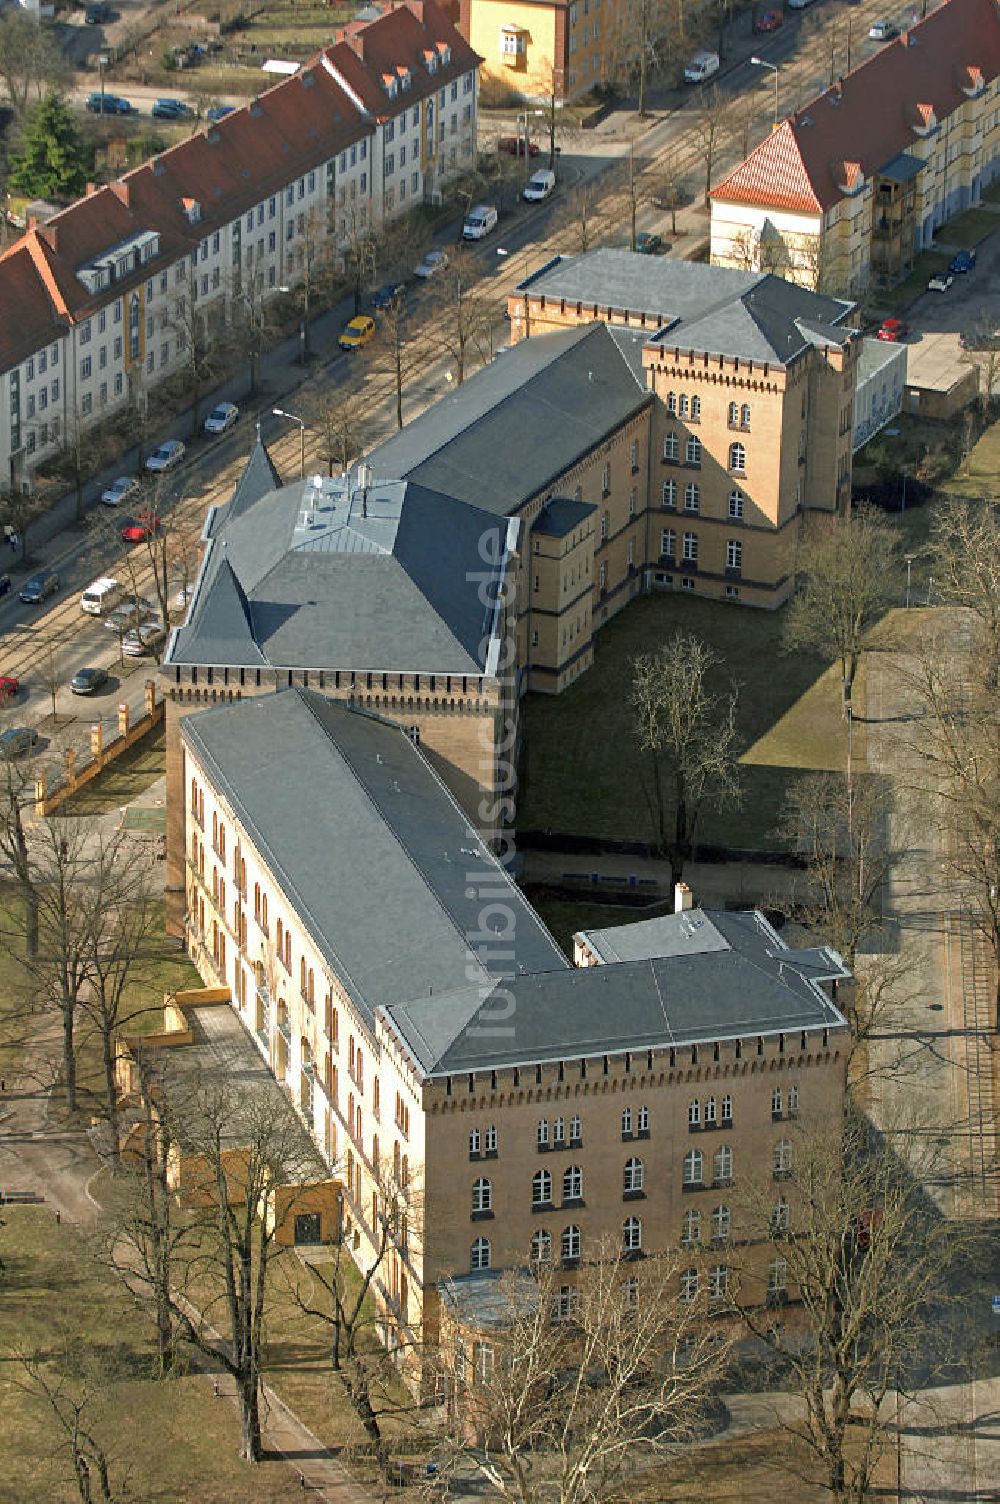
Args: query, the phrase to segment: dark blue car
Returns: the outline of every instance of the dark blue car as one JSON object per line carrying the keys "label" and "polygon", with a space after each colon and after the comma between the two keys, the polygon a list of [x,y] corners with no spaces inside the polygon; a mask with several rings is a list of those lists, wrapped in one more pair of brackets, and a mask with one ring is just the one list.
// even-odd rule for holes
{"label": "dark blue car", "polygon": [[392,282],[376,291],[371,300],[373,309],[383,311],[391,308],[405,296],[405,284]]}
{"label": "dark blue car", "polygon": [[210,121],[217,122],[225,118],[228,114],[233,113],[236,107],[225,104],[210,107],[206,112],[206,118]]}
{"label": "dark blue car", "polygon": [[949,271],[954,274],[961,274],[970,272],[976,266],[976,251],[972,249],[963,249],[950,261]]}

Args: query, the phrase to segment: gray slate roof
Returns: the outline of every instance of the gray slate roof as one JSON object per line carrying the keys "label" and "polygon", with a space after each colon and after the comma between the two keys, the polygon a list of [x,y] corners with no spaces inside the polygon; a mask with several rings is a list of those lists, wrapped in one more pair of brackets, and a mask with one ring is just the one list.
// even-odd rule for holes
{"label": "gray slate roof", "polygon": [[570,532],[598,510],[597,505],[565,497],[552,497],[545,503],[532,525],[531,532],[550,537],[563,537]]}
{"label": "gray slate roof", "polygon": [[[204,711],[181,721],[181,735],[244,827],[315,942],[370,1022],[376,1009],[403,1000],[468,991],[482,999],[508,971],[568,970],[568,963],[536,913],[482,842],[424,757],[398,727],[305,690],[291,689]],[[493,931],[483,915],[500,894],[513,935],[490,949]],[[453,1030],[467,1020],[467,1004],[463,1004]]]}
{"label": "gray slate roof", "polygon": [[661,325],[659,333],[645,342],[786,365],[815,341],[800,324],[826,328],[836,343],[846,342],[850,332],[842,326],[854,304],[819,295],[773,275],[638,255],[629,251],[601,248],[576,257],[562,257],[520,286],[550,299],[642,314]]}
{"label": "gray slate roof", "polygon": [[594,323],[521,341],[368,455],[376,474],[406,478],[499,515],[510,515],[556,480],[572,464],[654,400],[633,357],[635,340],[624,342],[602,324]]}
{"label": "gray slate roof", "polygon": [[[845,1029],[847,1023],[819,984],[821,980],[849,975],[836,953],[821,947],[806,951],[791,951],[756,910],[737,914],[695,911],[588,936],[598,953],[609,947],[609,964],[533,975],[518,975],[475,1005],[469,988],[452,997],[421,998],[388,1007],[385,1013],[427,1074],[456,1074],[551,1059],[593,1057],[615,1052],[686,1045],[720,1039],[826,1028]],[[457,1034],[453,1023],[465,1012],[468,1020]]]}
{"label": "gray slate roof", "polygon": [[272,469],[261,444],[257,446],[229,505],[212,516],[207,552],[188,619],[170,639],[167,663],[475,675],[492,672],[493,623],[478,581],[511,541],[506,522],[495,545],[484,547],[484,536],[497,537],[496,517],[415,482],[387,482],[363,488],[354,480],[310,478],[276,489],[263,489]]}

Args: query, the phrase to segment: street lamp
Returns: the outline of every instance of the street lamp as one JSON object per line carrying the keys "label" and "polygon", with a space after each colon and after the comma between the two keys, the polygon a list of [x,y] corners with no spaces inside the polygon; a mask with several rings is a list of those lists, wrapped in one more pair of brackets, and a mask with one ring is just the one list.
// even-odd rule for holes
{"label": "street lamp", "polygon": [[273,415],[298,424],[300,428],[300,478],[304,478],[305,470],[305,440],[306,424],[302,418],[279,408],[271,409]]}
{"label": "street lamp", "polygon": [[104,72],[109,63],[108,55],[100,54],[97,59],[99,71],[100,90],[101,100],[100,111],[103,119],[105,104],[105,95]]}
{"label": "street lamp", "polygon": [[773,120],[773,128],[777,128],[778,124],[779,103],[778,92],[778,77],[779,71],[778,66],[754,54],[750,59],[752,65],[770,70],[774,73],[774,97]]}
{"label": "street lamp", "polygon": [[[496,255],[500,258],[509,258],[513,256],[524,256],[524,281],[526,282],[529,274],[528,269],[528,249],[514,252],[504,247],[496,247]],[[527,288],[525,288],[524,297],[524,338],[530,337],[530,319],[529,304]]]}
{"label": "street lamp", "polygon": [[911,569],[914,556],[906,555],[906,567],[907,571],[906,584],[906,609],[909,609],[911,597]]}

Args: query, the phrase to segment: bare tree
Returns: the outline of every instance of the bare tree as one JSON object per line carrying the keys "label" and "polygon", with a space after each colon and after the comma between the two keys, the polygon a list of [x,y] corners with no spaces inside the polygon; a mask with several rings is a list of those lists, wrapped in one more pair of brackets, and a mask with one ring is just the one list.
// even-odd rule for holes
{"label": "bare tree", "polygon": [[54,647],[50,644],[38,663],[36,672],[40,681],[50,698],[52,728],[56,728],[58,723],[57,706],[58,693],[64,682],[64,674],[55,657]]}
{"label": "bare tree", "polygon": [[37,958],[39,938],[39,898],[25,813],[34,807],[34,790],[24,772],[11,760],[0,760],[0,856],[9,868],[23,901],[25,952],[29,962]]}
{"label": "bare tree", "polygon": [[737,762],[736,689],[723,696],[711,690],[709,681],[719,661],[698,637],[678,631],[658,651],[634,658],[631,700],[637,746],[642,758],[640,777],[650,812],[658,850],[670,863],[672,885],[681,879],[685,865],[692,858],[699,817],[707,799],[720,808],[737,804],[740,796]]}
{"label": "bare tree", "polygon": [[230,291],[228,336],[229,344],[247,361],[250,396],[255,395],[259,389],[261,360],[275,327],[273,301],[268,297],[262,273],[254,272],[242,275]]}
{"label": "bare tree", "polygon": [[321,452],[327,464],[329,475],[348,471],[354,459],[363,452],[369,428],[371,401],[360,380],[356,378],[332,389],[322,400],[310,425],[320,436]]}
{"label": "bare tree", "polygon": [[731,100],[714,85],[706,90],[703,103],[698,115],[698,123],[705,165],[704,204],[708,204],[716,160],[724,135],[730,124]]}
{"label": "bare tree", "polygon": [[200,405],[202,397],[211,384],[218,367],[220,347],[225,342],[220,340],[217,325],[222,313],[221,304],[216,307],[213,319],[211,310],[198,304],[197,274],[188,267],[183,288],[175,292],[166,318],[167,326],[174,334],[183,356],[183,364],[176,378],[185,396],[190,400],[192,413],[191,433],[196,436],[200,427]]}
{"label": "bare tree", "polygon": [[685,175],[681,158],[676,150],[668,150],[656,163],[656,179],[651,197],[656,207],[669,210],[671,217],[671,234],[677,236],[676,214],[683,201]]}
{"label": "bare tree", "polygon": [[442,1359],[455,1413],[450,1456],[475,1467],[489,1491],[512,1504],[589,1504],[626,1494],[630,1475],[667,1455],[695,1433],[703,1407],[724,1368],[729,1344],[685,1298],[676,1257],[657,1253],[638,1263],[614,1247],[603,1247],[581,1267],[573,1283],[549,1260],[501,1276],[494,1297],[496,1319],[483,1329],[470,1354],[460,1334],[444,1344]]}
{"label": "bare tree", "polygon": [[982,665],[987,686],[995,685],[1000,668],[1000,511],[994,499],[975,500],[958,496],[945,496],[936,508],[932,522],[931,545],[935,586],[943,600],[970,608],[983,634],[982,649],[971,656],[970,670]]}
{"label": "bare tree", "polygon": [[[954,1304],[957,1270],[970,1245],[970,1235],[937,1216],[890,1134],[878,1141],[864,1118],[849,1113],[842,1140],[828,1131],[800,1132],[794,1123],[783,1124],[775,1151],[774,1182],[747,1183],[740,1191],[731,1255],[728,1304],[789,1375],[803,1406],[782,1420],[783,1427],[803,1443],[831,1497],[840,1504],[862,1504],[876,1496],[876,1471],[895,1435],[896,1410],[889,1395],[926,1383],[963,1349],[943,1311]],[[788,1299],[800,1304],[805,1327],[775,1318]]]}
{"label": "bare tree", "polygon": [[398,430],[403,428],[403,397],[407,379],[418,364],[415,342],[407,337],[407,313],[403,297],[399,294],[379,317],[379,343],[387,355],[392,373],[395,398],[395,413]]}
{"label": "bare tree", "polygon": [[93,1371],[94,1365],[81,1364],[79,1353],[82,1344],[65,1340],[57,1354],[20,1355],[17,1360],[19,1373],[13,1382],[21,1390],[44,1407],[54,1427],[57,1438],[56,1453],[67,1456],[80,1504],[124,1504],[126,1494],[112,1485],[112,1444],[99,1436],[98,1430],[110,1430],[113,1423],[108,1413],[101,1378]]}
{"label": "bare tree", "polygon": [[[329,1332],[331,1368],[368,1439],[373,1460],[384,1474],[388,1462],[385,1429],[386,1412],[398,1415],[398,1379],[376,1334],[380,1303],[379,1286],[388,1284],[388,1266],[394,1259],[407,1266],[420,1233],[421,1202],[413,1181],[405,1183],[384,1165],[376,1170],[373,1203],[375,1214],[361,1256],[352,1252],[353,1235],[342,1219],[332,1243],[329,1263],[311,1262],[305,1282],[299,1276],[292,1292],[301,1310],[324,1324]],[[409,1325],[408,1313],[400,1311],[404,1324]]]}
{"label": "bare tree", "polygon": [[853,686],[869,630],[883,613],[893,596],[898,537],[881,516],[869,508],[860,507],[847,517],[817,517],[810,520],[796,560],[801,583],[787,610],[784,634],[785,649],[829,654],[840,662],[843,710],[846,718],[851,704]]}
{"label": "bare tree", "polygon": [[468,257],[459,251],[451,260],[443,276],[439,276],[440,298],[437,317],[432,325],[434,341],[451,357],[454,366],[453,377],[456,385],[461,385],[465,378],[471,353],[477,348],[481,336],[488,326],[492,316],[492,308],[486,297],[474,290],[479,273]]}
{"label": "bare tree", "polygon": [[0,75],[16,115],[24,117],[32,97],[40,101],[49,89],[59,87],[67,77],[67,66],[51,30],[23,11],[9,11],[0,18]]}

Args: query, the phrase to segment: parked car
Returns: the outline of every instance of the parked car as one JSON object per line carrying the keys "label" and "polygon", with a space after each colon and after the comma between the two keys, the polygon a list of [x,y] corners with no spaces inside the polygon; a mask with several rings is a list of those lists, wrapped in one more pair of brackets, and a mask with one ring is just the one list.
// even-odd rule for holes
{"label": "parked car", "polygon": [[556,182],[555,172],[550,169],[540,169],[530,177],[522,192],[522,198],[528,202],[537,202],[542,201],[551,195],[555,188]]}
{"label": "parked car", "polygon": [[185,453],[185,446],[183,442],[172,438],[156,448],[147,458],[145,467],[148,472],[162,472],[170,469],[180,462]]}
{"label": "parked car", "polygon": [[497,151],[516,156],[522,156],[535,157],[539,155],[541,149],[538,143],[528,140],[527,144],[522,136],[503,136],[498,139],[497,146]]}
{"label": "parked car", "polygon": [[815,1],[813,0],[786,0],[788,8],[795,9],[805,9]]}
{"label": "parked car", "polygon": [[78,695],[89,695],[106,686],[109,681],[109,674],[105,669],[97,667],[84,667],[76,672],[70,682],[71,693]]}
{"label": "parked car", "polygon": [[462,239],[470,241],[478,241],[495,229],[498,222],[498,211],[494,205],[482,204],[471,208],[465,218],[462,230]]}
{"label": "parked car", "polygon": [[888,318],[882,322],[877,331],[876,338],[888,342],[903,342],[909,334],[909,324],[902,320],[897,318]]}
{"label": "parked car", "polygon": [[928,290],[943,293],[947,292],[953,284],[954,278],[953,274],[939,273],[932,277],[928,283]]}
{"label": "parked car", "polygon": [[38,731],[32,727],[17,727],[6,730],[0,736],[0,758],[8,759],[20,756],[31,750],[36,744],[38,740]]}
{"label": "parked car", "polygon": [[59,588],[59,574],[53,570],[43,570],[32,576],[26,583],[20,592],[19,599],[25,604],[39,604]]}
{"label": "parked car", "polygon": [[341,348],[347,350],[356,350],[369,342],[375,336],[376,328],[374,319],[367,315],[358,315],[350,320],[340,333],[338,341]]}
{"label": "parked car", "polygon": [[138,657],[155,652],[166,640],[166,632],[160,620],[148,620],[127,632],[122,642],[122,650],[125,656]]}
{"label": "parked car", "polygon": [[117,506],[128,496],[139,489],[139,482],[135,477],[123,476],[115,479],[101,494],[100,500],[104,505]]}
{"label": "parked car", "polygon": [[374,293],[371,300],[373,309],[377,311],[384,311],[390,309],[405,297],[405,285],[401,282],[390,282],[379,289]]}
{"label": "parked car", "polygon": [[653,232],[641,231],[636,236],[635,249],[637,253],[645,255],[654,255],[660,251],[663,243],[660,235]]}
{"label": "parked car", "polygon": [[0,675],[0,702],[6,702],[19,692],[19,681],[16,676],[8,675]]}
{"label": "parked car", "polygon": [[872,40],[885,42],[894,39],[898,34],[898,28],[890,21],[883,19],[877,19],[869,28],[868,36]]}
{"label": "parked car", "polygon": [[95,2],[86,6],[84,19],[86,25],[101,25],[109,22],[112,18],[111,8],[102,0],[95,0]]}
{"label": "parked car", "polygon": [[210,435],[222,435],[235,425],[239,417],[239,409],[235,404],[224,402],[214,407],[205,420],[203,427],[205,432]]}
{"label": "parked car", "polygon": [[234,112],[237,107],[224,104],[211,107],[206,111],[206,120],[213,122],[217,122],[223,119],[229,114]]}
{"label": "parked car", "polygon": [[138,597],[122,604],[114,609],[105,620],[106,629],[119,635],[146,618],[154,608],[153,602],[144,597]]}
{"label": "parked car", "polygon": [[86,102],[86,107],[89,112],[106,115],[130,115],[137,112],[136,107],[123,97],[108,93],[93,92],[89,95]]}
{"label": "parked car", "polygon": [[784,21],[784,14],[782,10],[772,8],[761,12],[753,22],[753,31],[758,34],[774,32],[782,26]]}
{"label": "parked car", "polygon": [[959,251],[949,264],[949,272],[953,274],[965,274],[970,272],[976,267],[977,254],[975,250],[970,248]]}
{"label": "parked car", "polygon": [[447,253],[441,250],[434,249],[427,252],[420,264],[414,269],[414,275],[418,278],[426,280],[434,276],[445,268],[448,264],[448,258]]}
{"label": "parked car", "polygon": [[123,542],[136,543],[145,541],[159,531],[160,525],[160,518],[154,513],[143,511],[133,518],[126,518],[121,528],[120,535]]}
{"label": "parked car", "polygon": [[186,102],[174,99],[165,98],[154,101],[151,112],[153,118],[169,120],[177,120],[193,117],[195,112]]}
{"label": "parked car", "polygon": [[703,50],[698,52],[684,68],[684,82],[692,84],[701,84],[718,73],[720,66],[720,59],[718,53]]}

